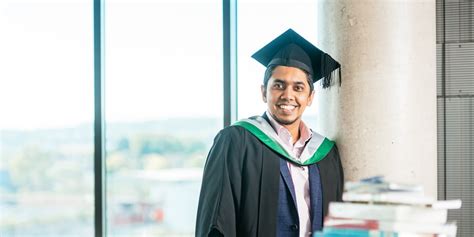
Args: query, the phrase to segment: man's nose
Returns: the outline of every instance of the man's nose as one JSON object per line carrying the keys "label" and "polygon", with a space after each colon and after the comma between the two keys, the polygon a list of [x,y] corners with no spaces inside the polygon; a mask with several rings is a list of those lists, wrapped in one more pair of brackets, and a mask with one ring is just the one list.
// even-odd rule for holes
{"label": "man's nose", "polygon": [[294,99],[294,92],[292,88],[290,87],[292,86],[287,86],[283,91],[282,95],[281,96],[282,99],[286,99],[290,100]]}

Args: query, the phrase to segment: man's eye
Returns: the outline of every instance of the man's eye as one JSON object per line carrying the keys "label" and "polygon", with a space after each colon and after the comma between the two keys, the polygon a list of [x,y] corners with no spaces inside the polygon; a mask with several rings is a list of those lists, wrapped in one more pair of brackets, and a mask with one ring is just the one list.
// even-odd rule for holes
{"label": "man's eye", "polygon": [[303,91],[304,89],[304,88],[300,86],[296,86],[295,89],[297,91]]}
{"label": "man's eye", "polygon": [[279,89],[283,88],[283,85],[278,83],[276,85],[275,83],[273,87],[275,87],[273,88]]}

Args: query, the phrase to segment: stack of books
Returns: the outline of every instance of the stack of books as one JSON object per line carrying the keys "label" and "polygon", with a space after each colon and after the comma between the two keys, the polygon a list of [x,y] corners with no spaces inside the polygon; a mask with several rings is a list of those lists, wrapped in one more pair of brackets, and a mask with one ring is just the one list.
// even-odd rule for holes
{"label": "stack of books", "polygon": [[330,203],[329,207],[328,216],[325,218],[323,231],[315,233],[313,237],[339,237],[343,236],[352,237],[455,237],[456,233],[457,227],[455,222],[447,222],[448,213],[448,209],[457,209],[461,207],[461,200],[436,201],[432,198],[425,196],[422,187],[417,185],[406,185],[387,182],[382,177],[378,176],[356,182],[347,182],[345,185],[345,191],[343,195],[343,202],[336,202]]}

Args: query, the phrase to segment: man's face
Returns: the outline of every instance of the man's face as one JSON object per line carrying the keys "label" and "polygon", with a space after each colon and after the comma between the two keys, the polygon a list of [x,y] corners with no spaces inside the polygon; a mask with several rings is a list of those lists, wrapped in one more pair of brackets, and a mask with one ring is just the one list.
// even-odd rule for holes
{"label": "man's face", "polygon": [[311,105],[314,95],[314,91],[310,92],[310,86],[309,86],[306,73],[300,69],[293,67],[281,66],[277,66],[274,70],[270,79],[269,79],[266,90],[263,84],[261,88],[263,101],[267,104],[268,109],[271,113],[276,121],[283,125],[291,125],[296,123],[298,124],[306,107]]}

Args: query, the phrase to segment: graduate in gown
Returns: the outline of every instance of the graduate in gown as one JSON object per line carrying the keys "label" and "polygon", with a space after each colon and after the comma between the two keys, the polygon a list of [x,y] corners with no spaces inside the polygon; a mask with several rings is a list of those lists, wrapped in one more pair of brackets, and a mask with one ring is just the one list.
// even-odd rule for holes
{"label": "graduate in gown", "polygon": [[322,228],[322,223],[330,201],[341,201],[344,177],[338,150],[334,142],[307,128],[301,118],[306,107],[311,105],[314,95],[313,83],[320,80],[324,89],[332,84],[333,73],[338,69],[340,79],[340,64],[331,57],[310,43],[294,31],[289,29],[251,56],[267,68],[262,87],[262,99],[267,105],[267,110],[263,115],[241,120],[221,130],[216,136],[205,165],[196,222],[196,236],[223,236],[227,237],[240,236],[294,236],[305,237]]}

